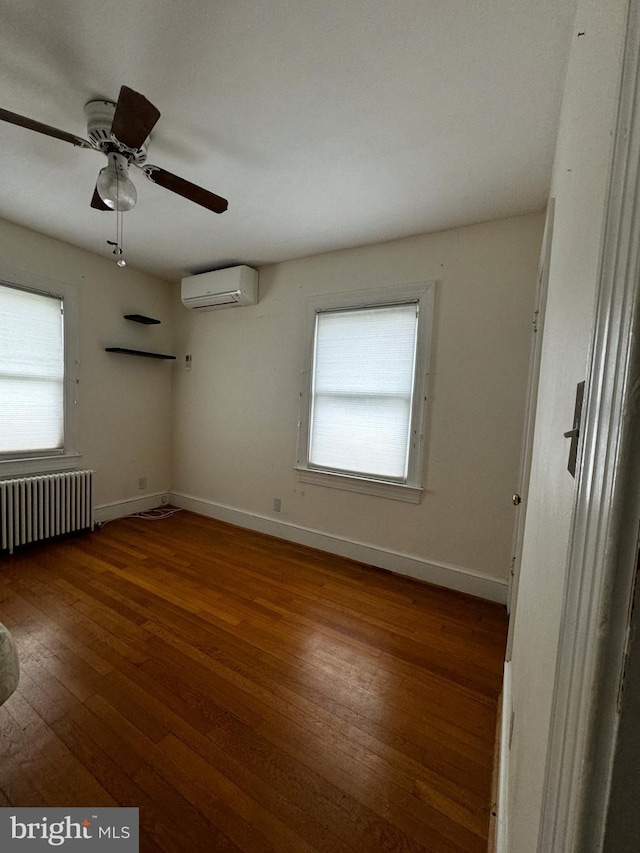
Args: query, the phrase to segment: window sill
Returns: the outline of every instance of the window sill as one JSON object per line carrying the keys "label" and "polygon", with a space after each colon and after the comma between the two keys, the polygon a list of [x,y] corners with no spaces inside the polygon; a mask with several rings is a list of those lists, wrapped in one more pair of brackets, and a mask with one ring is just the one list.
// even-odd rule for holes
{"label": "window sill", "polygon": [[57,456],[29,457],[18,459],[10,459],[0,460],[0,479],[7,477],[34,476],[47,473],[55,473],[77,469],[80,463],[81,454],[71,453],[64,455]]}
{"label": "window sill", "polygon": [[418,504],[420,501],[423,489],[419,487],[405,484],[335,473],[300,467],[295,468],[299,481],[307,483],[346,490],[396,500]]}

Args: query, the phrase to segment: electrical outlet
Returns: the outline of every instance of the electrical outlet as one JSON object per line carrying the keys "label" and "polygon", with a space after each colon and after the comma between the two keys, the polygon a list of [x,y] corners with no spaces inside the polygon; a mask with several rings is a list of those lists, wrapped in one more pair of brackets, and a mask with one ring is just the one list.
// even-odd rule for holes
{"label": "electrical outlet", "polygon": [[161,504],[164,505],[168,504],[169,502],[169,496],[167,495],[163,495],[161,499]]}
{"label": "electrical outlet", "polygon": [[281,511],[281,499],[279,498],[274,498],[273,503],[273,509],[276,513]]}
{"label": "electrical outlet", "polygon": [[192,355],[190,354],[186,354],[185,357],[185,370],[189,372],[192,368]]}
{"label": "electrical outlet", "polygon": [[147,478],[145,477],[140,477],[138,483],[140,491],[141,490],[145,490],[147,487]]}

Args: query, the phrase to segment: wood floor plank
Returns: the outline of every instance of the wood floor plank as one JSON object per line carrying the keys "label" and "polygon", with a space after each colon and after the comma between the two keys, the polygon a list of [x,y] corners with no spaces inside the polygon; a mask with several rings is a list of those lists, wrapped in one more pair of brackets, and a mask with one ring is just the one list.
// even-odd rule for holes
{"label": "wood floor plank", "polygon": [[22,548],[10,559],[0,558],[0,619],[13,631],[21,658],[22,678],[17,692],[0,710],[0,805],[127,805],[140,807],[142,851],[243,851],[247,853],[484,853],[487,843],[496,716],[506,632],[506,614],[501,607],[288,542],[181,511],[163,522],[120,519],[91,535]]}
{"label": "wood floor plank", "polygon": [[[118,731],[130,750],[138,754],[143,760],[142,767],[135,772],[134,779],[143,780],[142,785],[148,791],[150,777],[153,787],[157,788],[161,782],[152,776],[152,766],[170,780],[174,790],[173,801],[165,807],[181,820],[190,814],[194,806],[213,822],[218,834],[223,833],[225,841],[240,845],[240,849],[272,849],[272,844],[257,831],[255,825],[246,821],[240,812],[238,791],[234,791],[231,798],[232,808],[226,804],[224,798],[213,794],[215,787],[209,787],[205,794],[198,782],[199,777],[185,772],[185,763],[182,759],[175,761],[161,747],[171,735],[164,736],[161,746],[151,742],[102,697],[96,695],[91,702],[91,709],[114,730]],[[194,732],[182,726],[180,731],[193,738]],[[180,807],[180,801],[184,800],[190,804],[186,807]],[[224,779],[224,787],[229,788],[229,780]]]}
{"label": "wood floor plank", "polygon": [[[137,779],[125,774],[109,755],[111,745],[105,751],[88,735],[86,726],[66,717],[55,725],[57,735],[87,768],[93,773],[113,799],[112,803],[89,801],[86,805],[97,806],[111,804],[138,807],[140,816],[141,848],[159,849],[172,853],[177,850],[199,850],[204,852],[211,848],[207,846],[213,837],[215,841],[224,843],[225,839],[210,828],[205,832],[205,837],[194,841],[193,834],[184,833],[181,819],[178,824],[169,819],[155,798],[153,786],[139,785]],[[217,849],[237,850],[237,848],[221,846]],[[73,805],[82,805],[85,801],[75,801]],[[152,787],[152,795],[148,792],[147,787]],[[68,805],[56,801],[55,805]]]}
{"label": "wood floor plank", "polygon": [[57,736],[52,728],[46,725],[21,695],[17,694],[7,709],[15,724],[16,750],[15,756],[19,763],[21,772],[27,772],[48,805],[65,805],[71,803],[82,805],[93,803],[100,805],[116,805],[92,773],[73,754]]}
{"label": "wood floor plank", "polygon": [[[360,744],[386,761],[390,760],[395,764],[403,764],[403,768],[412,778],[423,769],[424,782],[445,789],[451,785],[464,784],[466,791],[486,801],[486,771],[468,761],[460,762],[449,752],[438,748],[439,744],[432,740],[428,755],[422,750],[419,762],[403,754],[406,742],[391,738],[388,730],[374,730],[360,719],[337,713],[335,703],[329,707],[322,701],[318,702],[316,696],[310,697],[304,691],[286,688],[279,676],[267,677],[263,663],[259,670],[246,667],[240,669],[232,668],[155,625],[148,625],[149,630],[164,635],[167,643],[175,645],[207,669],[243,689],[259,703],[256,710],[266,722],[280,723],[284,718],[289,729],[298,722],[315,737],[325,737],[329,731],[343,741],[346,749],[352,751]],[[433,754],[440,759],[432,760]],[[477,787],[472,782],[479,780]],[[260,729],[265,728],[260,721]]]}
{"label": "wood floor plank", "polygon": [[231,756],[216,749],[212,743],[201,744],[197,751],[189,747],[177,737],[169,735],[162,744],[162,748],[176,761],[191,768],[195,777],[202,780],[221,797],[225,797],[254,826],[275,842],[275,850],[284,849],[319,851],[323,853],[346,853],[355,849],[335,835],[331,824],[322,824],[304,805],[273,787]]}

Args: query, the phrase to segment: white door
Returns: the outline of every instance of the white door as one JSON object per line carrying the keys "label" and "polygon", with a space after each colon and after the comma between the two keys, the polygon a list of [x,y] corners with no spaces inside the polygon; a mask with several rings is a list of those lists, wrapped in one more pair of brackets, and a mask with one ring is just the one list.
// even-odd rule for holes
{"label": "white door", "polygon": [[513,642],[513,636],[526,513],[526,504],[529,486],[541,356],[542,348],[543,324],[547,296],[555,204],[555,199],[551,198],[548,205],[539,265],[535,305],[532,317],[532,337],[527,396],[525,412],[521,457],[517,488],[512,497],[515,509],[515,515],[507,606],[510,617],[506,653],[506,661],[510,661]]}

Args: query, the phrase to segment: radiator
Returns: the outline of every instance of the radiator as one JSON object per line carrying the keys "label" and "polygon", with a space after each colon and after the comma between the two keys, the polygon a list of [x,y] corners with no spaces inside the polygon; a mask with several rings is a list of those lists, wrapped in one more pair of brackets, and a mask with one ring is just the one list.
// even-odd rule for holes
{"label": "radiator", "polygon": [[0,550],[6,550],[11,554],[16,546],[46,539],[63,534],[93,528],[93,495],[92,470],[37,476],[0,481]]}

